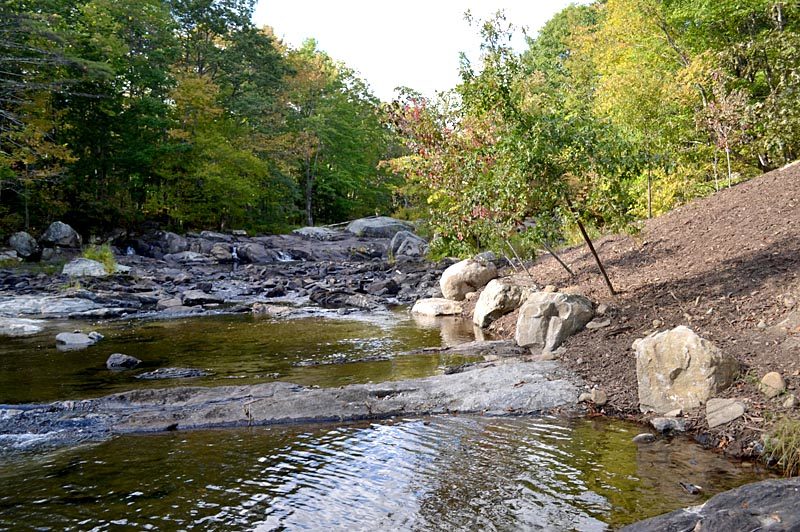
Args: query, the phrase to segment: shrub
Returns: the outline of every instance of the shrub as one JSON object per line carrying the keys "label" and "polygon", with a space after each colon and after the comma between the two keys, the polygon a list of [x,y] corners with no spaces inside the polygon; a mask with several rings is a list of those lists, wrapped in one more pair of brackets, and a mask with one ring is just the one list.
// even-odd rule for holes
{"label": "shrub", "polygon": [[117,264],[114,255],[109,244],[104,244],[100,246],[92,245],[84,249],[82,256],[87,259],[94,260],[103,264],[107,272],[112,273],[116,272]]}
{"label": "shrub", "polygon": [[776,423],[769,435],[765,440],[765,456],[768,461],[776,463],[781,466],[787,476],[795,475],[800,469],[800,421],[787,418],[783,418]]}

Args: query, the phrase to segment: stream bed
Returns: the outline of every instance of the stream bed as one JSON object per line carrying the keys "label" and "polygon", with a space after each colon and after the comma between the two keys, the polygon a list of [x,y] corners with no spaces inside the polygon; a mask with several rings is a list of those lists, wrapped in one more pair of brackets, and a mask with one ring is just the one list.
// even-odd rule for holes
{"label": "stream bed", "polygon": [[[445,416],[395,418],[379,422],[273,426],[121,436],[105,442],[45,453],[13,455],[0,460],[0,530],[390,530],[606,530],[702,501],[718,492],[771,476],[756,465],[733,463],[680,437],[637,447],[631,440],[643,427],[605,419]],[[279,321],[248,316],[226,316],[167,321],[109,323],[94,327],[107,337],[84,351],[59,352],[53,345],[54,332],[89,326],[66,321],[44,335],[0,343],[0,403],[38,402],[99,396],[139,387],[244,384],[274,379],[324,387],[422,377],[443,372],[445,367],[472,361],[462,356],[421,353],[422,348],[456,344],[473,339],[471,324],[453,320],[415,321],[403,312],[370,315],[311,317]],[[212,374],[198,379],[153,382],[135,379],[137,373],[167,366],[203,368]],[[115,374],[104,368],[105,359],[115,351],[142,358],[143,369]],[[679,480],[703,486],[701,495],[689,495],[680,487]]]}

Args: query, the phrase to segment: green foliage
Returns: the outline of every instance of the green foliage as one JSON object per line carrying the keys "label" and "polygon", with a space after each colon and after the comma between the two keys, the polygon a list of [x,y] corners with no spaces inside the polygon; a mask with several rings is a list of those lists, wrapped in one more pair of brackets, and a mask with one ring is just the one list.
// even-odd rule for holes
{"label": "green foliage", "polygon": [[784,417],[775,423],[770,433],[765,439],[765,450],[764,455],[769,462],[776,463],[782,468],[786,476],[793,476],[800,472],[800,421]]}
{"label": "green foliage", "polygon": [[82,253],[82,257],[88,259],[102,263],[108,273],[114,273],[117,267],[117,263],[112,250],[109,244],[104,244],[99,246],[91,245],[85,248]]}

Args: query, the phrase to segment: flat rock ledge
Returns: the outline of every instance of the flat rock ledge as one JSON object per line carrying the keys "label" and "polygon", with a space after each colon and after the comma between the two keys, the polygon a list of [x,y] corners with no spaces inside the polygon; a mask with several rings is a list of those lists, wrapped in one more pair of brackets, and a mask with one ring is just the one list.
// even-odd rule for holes
{"label": "flat rock ledge", "polygon": [[768,480],[750,484],[716,495],[702,505],[678,510],[622,528],[624,532],[671,532],[700,530],[707,531],[783,531],[800,529],[800,478]]}
{"label": "flat rock ledge", "polygon": [[485,415],[517,415],[543,413],[559,408],[575,410],[581,384],[575,376],[552,361],[481,365],[460,373],[404,381],[346,386],[339,388],[311,388],[285,382],[273,382],[249,386],[229,387],[183,387],[164,389],[142,389],[84,401],[65,401],[40,405],[0,405],[0,454],[62,447],[89,441],[99,441],[117,434],[189,429],[310,422],[348,421],[386,418],[395,416],[452,413],[475,413]]}

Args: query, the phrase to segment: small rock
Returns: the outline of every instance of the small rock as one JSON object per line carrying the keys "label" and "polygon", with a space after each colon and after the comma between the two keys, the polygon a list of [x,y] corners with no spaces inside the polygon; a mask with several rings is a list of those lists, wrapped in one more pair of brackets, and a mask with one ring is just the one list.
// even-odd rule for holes
{"label": "small rock", "polygon": [[463,309],[461,304],[453,300],[441,298],[429,298],[418,300],[411,309],[412,314],[419,314],[427,316],[458,315],[461,314]]}
{"label": "small rock", "polygon": [[69,333],[71,332],[63,332],[56,335],[56,343],[59,348],[69,350],[86,348],[96,343],[97,341],[89,335],[77,332]]}
{"label": "small rock", "polygon": [[664,322],[662,320],[658,319],[654,319],[652,322],[652,327],[657,329],[658,328],[662,326]]}
{"label": "small rock", "polygon": [[88,333],[88,337],[96,343],[104,338],[104,335],[95,331],[90,331],[92,332]]}
{"label": "small rock", "polygon": [[686,432],[686,420],[673,417],[658,417],[650,420],[650,424],[658,431],[661,433],[678,432]]}
{"label": "small rock", "polygon": [[595,310],[595,314],[599,316],[603,316],[608,313],[609,309],[610,310],[608,305],[604,304],[601,304],[597,306]]}
{"label": "small rock", "polygon": [[740,417],[744,414],[746,409],[743,402],[733,399],[713,398],[708,400],[706,407],[706,418],[709,428],[713,428],[722,425],[726,424]]}
{"label": "small rock", "polygon": [[551,293],[553,293],[558,292],[558,288],[554,285],[546,285],[542,290],[542,292]]}
{"label": "small rock", "polygon": [[682,409],[678,408],[665,413],[663,417],[681,417],[683,413]]}
{"label": "small rock", "polygon": [[475,300],[477,296],[477,293],[473,291],[474,292],[469,292],[465,294],[464,299],[464,300],[469,301]]}
{"label": "small rock", "polygon": [[763,330],[767,328],[767,326],[764,320],[760,320],[757,325],[757,327],[759,330]]}
{"label": "small rock", "polygon": [[634,437],[632,441],[637,444],[646,444],[654,442],[656,438],[653,434],[649,433],[641,433]]}
{"label": "small rock", "polygon": [[142,362],[139,359],[122,353],[115,353],[110,355],[106,362],[106,367],[110,370],[117,370],[132,369],[138,366]]}
{"label": "small rock", "polygon": [[591,393],[587,392],[582,392],[584,393],[581,393],[578,399],[578,402],[590,402],[592,401],[592,397]]}
{"label": "small rock", "polygon": [[594,388],[591,392],[591,400],[598,406],[602,406],[606,404],[608,400],[606,392],[598,388]]}
{"label": "small rock", "polygon": [[789,394],[786,398],[783,403],[783,407],[786,408],[792,409],[797,407],[798,403],[798,398],[793,394]]}
{"label": "small rock", "polygon": [[759,388],[764,395],[768,398],[772,398],[781,394],[786,388],[786,384],[782,376],[777,372],[769,372],[761,380]]}
{"label": "small rock", "polygon": [[789,294],[782,296],[782,302],[785,308],[790,309],[792,309],[797,303],[797,299],[793,296]]}
{"label": "small rock", "polygon": [[611,319],[599,320],[595,319],[586,324],[586,329],[598,329],[602,328],[607,327],[611,324]]}

